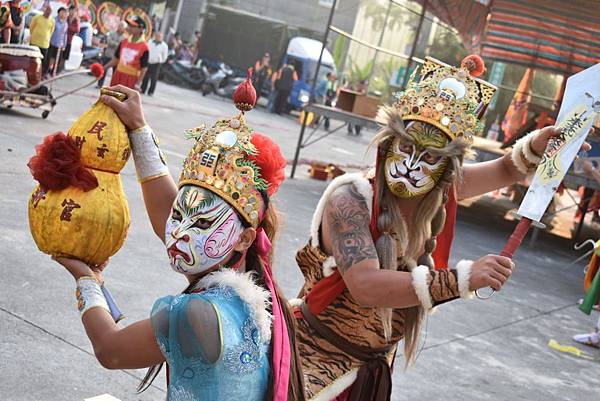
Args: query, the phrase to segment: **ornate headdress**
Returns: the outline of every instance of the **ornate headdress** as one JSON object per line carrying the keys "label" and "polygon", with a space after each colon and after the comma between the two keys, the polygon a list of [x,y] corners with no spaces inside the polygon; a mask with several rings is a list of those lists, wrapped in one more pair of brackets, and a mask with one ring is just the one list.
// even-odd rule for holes
{"label": "ornate headdress", "polygon": [[218,120],[211,128],[201,126],[187,130],[186,135],[190,138],[195,138],[196,142],[185,160],[179,182],[179,186],[191,184],[205,188],[217,194],[234,207],[246,222],[255,228],[259,225],[270,195],[274,193],[284,179],[284,169],[286,162],[280,152],[279,147],[268,138],[254,132],[246,123],[244,112],[252,109],[256,102],[256,93],[249,79],[239,86],[234,95],[234,103],[241,113],[231,118]]}
{"label": "ornate headdress", "polygon": [[395,106],[400,113],[403,121],[421,121],[432,125],[440,129],[452,140],[461,137],[472,142],[472,137],[481,133],[483,128],[480,120],[498,88],[476,77],[485,71],[483,60],[478,56],[471,55],[462,60],[461,67],[454,67],[427,56],[419,72],[418,80],[416,69],[412,75],[405,91],[401,93]]}

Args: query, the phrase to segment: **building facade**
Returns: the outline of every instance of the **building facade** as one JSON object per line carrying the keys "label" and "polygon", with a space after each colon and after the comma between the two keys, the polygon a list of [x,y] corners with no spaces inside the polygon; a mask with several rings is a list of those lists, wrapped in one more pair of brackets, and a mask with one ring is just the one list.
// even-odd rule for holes
{"label": "building facade", "polygon": [[[333,0],[219,0],[183,0],[178,29],[184,39],[192,36],[195,31],[201,29],[203,19],[207,4],[216,4],[259,15],[267,18],[281,21],[290,26],[321,33],[325,30]],[[353,29],[361,0],[338,0],[334,17],[332,24],[350,33]]]}

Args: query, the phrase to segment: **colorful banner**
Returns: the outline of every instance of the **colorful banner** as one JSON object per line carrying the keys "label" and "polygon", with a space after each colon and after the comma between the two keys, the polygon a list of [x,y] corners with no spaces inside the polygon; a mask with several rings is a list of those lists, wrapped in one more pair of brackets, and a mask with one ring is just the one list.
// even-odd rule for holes
{"label": "colorful banner", "polygon": [[504,143],[509,142],[520,128],[525,124],[527,118],[528,106],[531,99],[531,90],[533,79],[533,68],[528,68],[525,73],[510,104],[503,121],[502,122],[502,130],[504,134]]}
{"label": "colorful banner", "polygon": [[117,29],[119,24],[122,20],[123,16],[123,9],[114,3],[110,2],[103,2],[98,9],[97,14],[97,25],[99,30],[104,34],[118,30]]}
{"label": "colorful banner", "polygon": [[[489,76],[488,82],[496,86],[502,85],[505,71],[506,69],[506,63],[495,61],[492,66]],[[494,110],[497,102],[498,96],[494,96],[488,107],[488,110]]]}

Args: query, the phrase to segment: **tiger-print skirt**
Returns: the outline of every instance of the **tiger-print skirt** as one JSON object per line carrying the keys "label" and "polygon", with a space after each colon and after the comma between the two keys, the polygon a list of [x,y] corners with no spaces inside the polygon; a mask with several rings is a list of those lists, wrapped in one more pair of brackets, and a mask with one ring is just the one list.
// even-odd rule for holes
{"label": "tiger-print skirt", "polygon": [[[303,369],[307,399],[314,401],[331,401],[353,383],[362,362],[336,348],[312,329],[302,317],[297,319],[296,339]],[[317,316],[323,324],[351,343],[370,348],[380,348],[397,344],[404,336],[404,316],[402,310],[395,310],[392,317],[392,336],[388,342],[385,338],[379,309],[362,307],[355,302],[347,289]],[[302,293],[307,295],[319,280],[323,278],[323,262],[328,258],[319,248],[308,245],[297,253],[296,260],[305,278],[305,283]],[[395,347],[388,353],[388,362],[392,365],[395,352]]]}

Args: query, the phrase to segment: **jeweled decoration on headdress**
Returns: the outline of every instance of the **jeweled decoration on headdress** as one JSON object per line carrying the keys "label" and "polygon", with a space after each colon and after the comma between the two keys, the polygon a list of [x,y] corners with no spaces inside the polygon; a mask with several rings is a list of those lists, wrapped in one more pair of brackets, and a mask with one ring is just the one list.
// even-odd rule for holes
{"label": "jeweled decoration on headdress", "polygon": [[473,136],[481,134],[483,130],[483,125],[480,120],[497,90],[495,86],[476,77],[486,69],[480,56],[470,55],[465,58],[459,67],[453,67],[431,57],[427,57],[417,76],[417,71],[413,72],[405,91],[399,94],[395,107],[401,112],[402,119],[406,121],[421,121],[432,125],[440,129],[452,140],[461,137],[471,141]]}
{"label": "jeweled decoration on headdress", "polygon": [[253,131],[246,123],[244,112],[250,110],[256,103],[256,94],[249,80],[239,86],[234,97],[235,106],[242,112],[232,118],[219,120],[210,129],[203,126],[187,130],[186,136],[197,140],[185,160],[179,182],[180,187],[187,184],[193,184],[207,189],[219,195],[232,205],[248,223],[254,227],[258,226],[265,206],[261,191],[266,191],[269,185],[265,179],[261,178],[260,169],[251,159],[258,151],[251,141]]}

